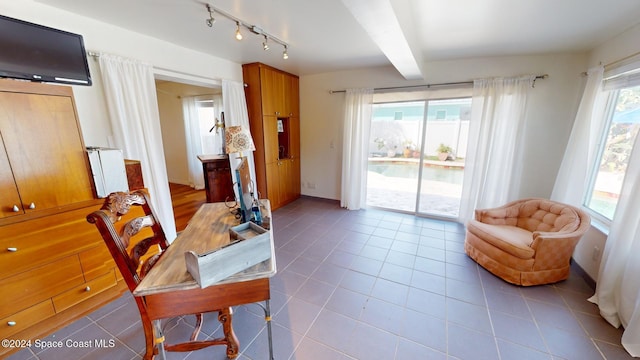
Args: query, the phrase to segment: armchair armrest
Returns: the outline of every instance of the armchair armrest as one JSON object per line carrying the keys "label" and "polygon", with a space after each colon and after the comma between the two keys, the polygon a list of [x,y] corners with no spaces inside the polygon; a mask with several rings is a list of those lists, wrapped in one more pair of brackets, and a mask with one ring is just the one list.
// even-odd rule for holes
{"label": "armchair armrest", "polygon": [[515,226],[517,222],[518,217],[522,200],[518,200],[499,207],[486,209],[479,209],[475,210],[475,220],[488,224],[497,225],[510,225]]}

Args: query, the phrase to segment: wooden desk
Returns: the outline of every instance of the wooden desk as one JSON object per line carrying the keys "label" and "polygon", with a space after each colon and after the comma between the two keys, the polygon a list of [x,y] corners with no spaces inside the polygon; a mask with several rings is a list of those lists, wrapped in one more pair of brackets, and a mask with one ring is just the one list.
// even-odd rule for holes
{"label": "wooden desk", "polygon": [[[210,312],[222,308],[257,302],[265,301],[265,314],[268,322],[269,342],[271,351],[271,334],[269,301],[270,297],[269,278],[276,273],[275,255],[273,241],[273,232],[270,231],[272,257],[265,261],[209,287],[201,288],[186,269],[184,253],[190,250],[201,253],[216,249],[230,242],[229,227],[239,224],[224,203],[208,203],[202,205],[190,221],[187,227],[174,241],[133,292],[133,296],[142,297],[147,304],[148,314],[151,320],[156,320],[178,316],[185,313],[185,309],[194,312]],[[232,332],[231,342],[236,344],[234,352],[232,347],[228,348],[227,355],[231,359],[237,357],[239,345]],[[268,214],[270,207],[268,200],[262,200]],[[227,319],[230,327],[232,319]]]}

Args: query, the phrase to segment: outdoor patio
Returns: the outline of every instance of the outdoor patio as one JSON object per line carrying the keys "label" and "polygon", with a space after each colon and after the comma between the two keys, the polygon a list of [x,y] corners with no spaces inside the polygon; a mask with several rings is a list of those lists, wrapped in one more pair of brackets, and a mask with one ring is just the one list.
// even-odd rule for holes
{"label": "outdoor patio", "polygon": [[[387,176],[369,170],[367,181],[367,205],[370,206],[409,212],[415,212],[416,195],[418,182],[417,177]],[[444,217],[457,217],[460,200],[462,185],[444,181],[422,179],[419,212]],[[464,162],[428,160],[424,160],[424,167],[436,167],[444,171],[459,171],[464,166]],[[417,166],[419,159],[409,158],[374,157],[369,159],[370,163],[387,163],[397,165]]]}

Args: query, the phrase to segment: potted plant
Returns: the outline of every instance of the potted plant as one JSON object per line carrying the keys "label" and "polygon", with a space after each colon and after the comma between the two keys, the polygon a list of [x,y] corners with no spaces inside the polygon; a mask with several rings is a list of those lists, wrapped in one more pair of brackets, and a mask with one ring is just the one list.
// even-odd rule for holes
{"label": "potted plant", "polygon": [[453,149],[445,144],[441,143],[436,150],[438,154],[438,158],[440,161],[444,161],[448,160],[451,155],[453,151]]}
{"label": "potted plant", "polygon": [[403,148],[403,156],[406,158],[411,157],[414,147],[413,141],[409,139],[407,139],[403,141],[404,150]]}

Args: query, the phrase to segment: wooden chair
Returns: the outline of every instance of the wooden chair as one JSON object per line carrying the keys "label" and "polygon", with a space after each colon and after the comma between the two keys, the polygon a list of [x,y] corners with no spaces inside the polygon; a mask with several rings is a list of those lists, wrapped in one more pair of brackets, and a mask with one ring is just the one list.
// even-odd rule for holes
{"label": "wooden chair", "polygon": [[[143,278],[170,245],[167,240],[160,224],[153,212],[147,194],[141,190],[129,193],[119,192],[110,194],[106,199],[101,209],[92,213],[87,216],[87,221],[96,225],[120,271],[130,291],[133,292]],[[195,350],[214,345],[227,345],[227,355],[231,360],[238,355],[237,340],[230,323],[231,315],[231,308],[218,309],[218,319],[223,325],[224,338],[202,341],[198,341],[197,337],[202,327],[202,313],[181,315],[196,315],[196,326],[188,342],[172,344],[164,344],[161,348],[167,351],[185,352]],[[141,318],[145,336],[146,348],[144,359],[151,360],[158,351],[156,344],[164,342],[164,337],[157,327],[154,334],[154,325],[147,313],[147,305],[144,297],[134,296]],[[136,217],[126,215],[134,212],[132,207],[140,207],[144,215]]]}

